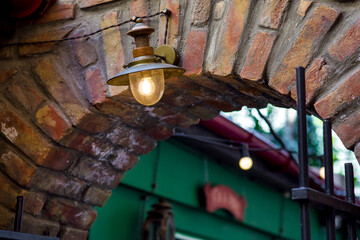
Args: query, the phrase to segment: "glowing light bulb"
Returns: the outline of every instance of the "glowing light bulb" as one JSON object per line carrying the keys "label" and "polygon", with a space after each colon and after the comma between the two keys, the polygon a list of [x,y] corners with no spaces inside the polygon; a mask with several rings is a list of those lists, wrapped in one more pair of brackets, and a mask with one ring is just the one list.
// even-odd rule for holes
{"label": "glowing light bulb", "polygon": [[325,169],[323,165],[319,170],[319,174],[322,179],[325,179]]}
{"label": "glowing light bulb", "polygon": [[251,169],[252,165],[253,167],[253,162],[251,158],[247,156],[243,157],[242,157],[239,162],[239,164],[240,168],[244,170],[248,170]]}
{"label": "glowing light bulb", "polygon": [[139,84],[139,90],[140,94],[148,96],[154,93],[155,89],[155,85],[151,77],[144,77],[146,78],[142,78]]}

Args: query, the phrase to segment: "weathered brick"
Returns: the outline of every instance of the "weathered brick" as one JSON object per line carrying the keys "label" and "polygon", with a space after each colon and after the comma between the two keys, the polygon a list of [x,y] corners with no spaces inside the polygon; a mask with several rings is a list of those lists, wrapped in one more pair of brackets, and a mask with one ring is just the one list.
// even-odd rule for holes
{"label": "weathered brick", "polygon": [[58,222],[45,219],[38,217],[34,217],[30,215],[24,213],[23,217],[22,232],[32,234],[47,236],[53,237],[57,237],[58,234],[60,230],[60,225]]}
{"label": "weathered brick", "polygon": [[21,194],[24,198],[24,211],[36,216],[40,214],[43,208],[45,200],[45,194],[31,191],[22,190]]}
{"label": "weathered brick", "polygon": [[153,138],[158,141],[161,141],[166,139],[172,136],[174,132],[174,130],[173,129],[162,124],[159,124],[154,127],[146,131],[148,135],[149,135]]}
{"label": "weathered brick", "polygon": [[130,16],[135,16],[139,17],[148,15],[149,3],[148,1],[144,0],[132,0],[131,4],[130,2],[130,6],[129,13],[130,11]]}
{"label": "weathered brick", "polygon": [[68,198],[79,199],[83,190],[85,186],[85,182],[79,179],[73,177],[67,176],[62,172],[57,172],[45,169],[46,168],[40,168],[35,171],[32,180],[31,178],[30,186],[33,188],[48,192],[56,195],[70,197]]}
{"label": "weathered brick", "polygon": [[20,188],[16,185],[9,179],[4,175],[1,172],[0,175],[0,203],[9,208],[13,210],[15,209],[16,203],[16,198],[17,196],[21,196],[22,193]]}
{"label": "weathered brick", "polygon": [[217,47],[210,48],[208,54],[208,58],[206,61],[206,70],[211,73],[215,75],[224,76],[230,75],[232,71],[238,49],[239,42],[244,28],[250,5],[251,0],[235,0],[230,3],[229,9],[226,15],[225,24],[219,26],[222,28],[217,38],[214,39],[215,42],[210,43]]}
{"label": "weathered brick", "polygon": [[125,172],[131,169],[138,163],[139,159],[139,157],[132,154],[122,149],[119,149],[113,157],[109,159],[109,160],[113,167],[122,171]]}
{"label": "weathered brick", "polygon": [[89,101],[93,104],[99,103],[104,101],[106,97],[106,89],[105,80],[101,73],[99,68],[90,68],[85,71],[85,78],[89,96]]}
{"label": "weathered brick", "polygon": [[200,100],[187,94],[179,89],[175,89],[175,88],[169,85],[167,85],[167,87],[161,100],[161,102],[165,103],[169,105],[180,107],[191,106],[196,104],[200,102]]}
{"label": "weathered brick", "polygon": [[7,139],[13,143],[19,148],[36,163],[41,164],[44,160],[51,149],[51,144],[46,140],[28,123],[24,121],[22,117],[17,114],[0,101],[0,117],[1,131]]}
{"label": "weathered brick", "polygon": [[113,0],[79,0],[78,5],[79,3],[80,8],[87,8],[95,6],[109,2],[115,1]]}
{"label": "weathered brick", "polygon": [[0,229],[12,229],[15,216],[16,215],[7,208],[1,205],[0,206]]}
{"label": "weathered brick", "polygon": [[187,109],[187,113],[188,112],[194,116],[195,116],[202,120],[210,120],[215,117],[219,115],[220,111],[204,103],[200,103],[200,104],[194,106]]}
{"label": "weathered brick", "polygon": [[86,114],[77,125],[77,127],[92,133],[98,133],[106,131],[111,125],[111,122],[105,117],[97,113],[91,112],[87,114]]}
{"label": "weathered brick", "polygon": [[63,224],[70,225],[81,229],[88,230],[91,226],[97,216],[97,212],[92,208],[86,205],[77,203],[77,202],[67,200],[59,198],[51,198],[45,207],[46,213],[51,219],[58,220]]}
{"label": "weathered brick", "polygon": [[322,40],[339,15],[338,11],[325,5],[319,5],[310,17],[305,24],[303,29],[293,45],[290,49],[272,77],[270,78],[269,85],[274,88],[279,92],[283,94],[287,94],[294,83],[295,68],[298,66],[306,66],[309,62],[315,50],[320,44]]}
{"label": "weathered brick", "polygon": [[[320,57],[320,58],[315,59],[313,63],[306,69],[305,77],[306,81],[306,103],[308,106],[311,102],[312,104],[313,99],[320,88],[322,87],[329,76],[329,75],[333,70],[333,68],[326,63],[324,59],[325,58]],[[291,92],[291,96],[296,102],[297,100],[297,91],[295,86],[294,88]]]}
{"label": "weathered brick", "polygon": [[11,96],[10,97],[13,102],[17,102],[21,104],[28,112],[34,112],[44,100],[45,98],[41,92],[31,79],[33,78],[30,76],[21,76],[21,77],[13,79],[11,83],[8,88],[8,90]]}
{"label": "weathered brick", "polygon": [[356,50],[358,50],[360,46],[360,18],[353,26],[334,43],[329,49],[329,55],[334,59],[337,61],[341,62],[346,60],[354,54]]}
{"label": "weathered brick", "polygon": [[68,4],[58,3],[55,2],[51,7],[44,12],[36,22],[39,23],[51,22],[61,20],[74,19],[75,15],[74,6],[76,5],[72,4]]}
{"label": "weathered brick", "polygon": [[62,140],[62,144],[70,148],[75,149],[82,152],[93,156],[98,158],[102,158],[106,159],[109,155],[113,154],[114,150],[113,148],[101,140],[97,138],[91,136],[84,133],[76,132],[70,133],[67,137]]}
{"label": "weathered brick", "polygon": [[196,0],[194,10],[192,21],[193,25],[197,26],[201,26],[205,24],[208,20],[210,15],[211,5],[211,0]]}
{"label": "weathered brick", "polygon": [[149,152],[156,147],[156,143],[154,140],[149,138],[142,133],[135,129],[124,126],[118,126],[107,134],[106,136],[109,140],[115,144],[119,145],[131,152],[137,155],[143,155]]}
{"label": "weathered brick", "polygon": [[[97,61],[98,57],[95,49],[92,43],[87,39],[80,39],[72,41],[72,47],[73,45],[75,55],[78,61],[81,66],[85,67]],[[82,35],[86,34],[85,31],[80,31],[75,35]]]}
{"label": "weathered brick", "polygon": [[58,108],[51,104],[47,104],[42,107],[36,112],[36,118],[37,122],[42,129],[53,139],[56,141],[60,140],[60,139],[68,133],[71,129],[71,124],[63,115],[63,114]]}
{"label": "weathered brick", "polygon": [[0,70],[0,84],[6,81],[18,72],[18,70],[16,69],[10,69],[8,70]]}
{"label": "weathered brick", "polygon": [[297,12],[300,16],[304,17],[305,16],[308,9],[312,3],[314,1],[300,0]]}
{"label": "weathered brick", "polygon": [[160,121],[165,123],[171,126],[188,127],[195,125],[200,121],[198,120],[200,119],[189,116],[185,115],[186,114],[176,113],[178,114],[167,116],[166,116],[160,119]]}
{"label": "weathered brick", "polygon": [[61,75],[54,65],[52,61],[47,58],[43,58],[36,66],[35,71],[45,85],[47,89],[51,94],[58,102],[64,109],[65,113],[69,116],[72,122],[76,125],[89,111],[88,109],[84,107],[80,101]]}
{"label": "weathered brick", "polygon": [[[176,48],[178,47],[178,38],[180,27],[180,1],[178,0],[160,0],[160,10],[162,10],[166,8],[170,10],[171,10],[171,15],[169,18],[168,30],[166,43]],[[160,44],[164,44],[165,36],[164,34],[166,26],[166,17],[162,17],[160,18],[159,29],[159,34],[158,39]]]}
{"label": "weathered brick", "polygon": [[270,33],[261,31],[256,34],[254,39],[250,47],[249,51],[247,55],[245,64],[240,75],[243,78],[251,80],[258,80],[262,78],[262,75],[265,68],[266,63],[270,54],[276,36]]}
{"label": "weathered brick", "polygon": [[[73,27],[68,26],[60,29],[51,30],[47,30],[43,32],[38,32],[43,30],[44,29],[40,29],[35,31],[29,31],[22,35],[20,42],[32,42],[45,41],[56,40],[64,38],[67,34],[73,30]],[[42,44],[37,44],[23,45],[19,46],[19,54],[22,56],[38,54],[47,52],[51,50],[54,46],[57,43],[40,43]]]}
{"label": "weathered brick", "polygon": [[57,146],[53,146],[51,150],[48,154],[44,160],[41,165],[48,168],[58,171],[62,171],[67,169],[78,157],[78,153],[70,149]]}
{"label": "weathered brick", "polygon": [[89,231],[83,230],[72,228],[68,226],[61,226],[60,234],[60,238],[62,239],[69,240],[84,240],[88,239],[88,237],[87,239]]}
{"label": "weathered brick", "polygon": [[260,25],[270,28],[274,29],[278,29],[279,26],[286,7],[288,2],[288,0],[267,0],[266,3],[265,7],[262,14],[261,19]]}
{"label": "weathered brick", "polygon": [[331,92],[326,96],[318,101],[314,105],[316,110],[322,118],[327,118],[331,117],[350,104],[355,101],[355,99],[359,98],[360,94],[360,70],[350,76],[345,80]]}
{"label": "weathered brick", "polygon": [[[108,79],[113,77],[121,71],[125,62],[124,52],[121,37],[120,31],[117,27],[107,31],[102,32],[103,41],[104,55],[107,77]],[[102,20],[100,27],[103,28],[113,25],[116,25],[118,16],[117,12],[111,12],[106,14]],[[115,86],[109,85],[109,95],[112,96],[117,95],[126,90],[129,86]]]}
{"label": "weathered brick", "polygon": [[0,48],[0,59],[8,59],[12,58],[17,55],[17,47],[15,46],[10,47],[10,46],[8,47],[4,47]]}
{"label": "weathered brick", "polygon": [[184,59],[183,63],[186,70],[186,75],[199,74],[201,74],[204,59],[206,43],[207,41],[207,30],[203,29],[192,29],[190,32],[188,37],[186,41],[186,45]]}
{"label": "weathered brick", "polygon": [[360,142],[356,144],[354,150],[355,155],[357,159],[357,160],[359,163],[360,165]]}
{"label": "weathered brick", "polygon": [[341,140],[346,148],[350,149],[354,144],[360,140],[360,127],[359,129],[360,123],[360,110],[359,112],[358,110],[353,113],[345,118],[344,120],[339,123],[338,122],[335,126],[335,123],[333,129]]}
{"label": "weathered brick", "polygon": [[124,176],[124,174],[120,172],[114,171],[111,167],[106,165],[106,163],[98,160],[94,160],[90,158],[82,158],[76,164],[71,171],[71,174],[79,178],[87,181],[93,184],[99,185],[105,187],[115,188],[120,182]]}
{"label": "weathered brick", "polygon": [[[23,186],[27,186],[31,179],[33,175],[36,168],[35,166],[28,163],[12,150],[6,146],[5,142],[0,141],[0,168],[5,172],[6,172],[9,177],[19,184]],[[18,173],[21,172],[21,174]]]}
{"label": "weathered brick", "polygon": [[83,201],[92,205],[101,206],[105,205],[105,204],[111,195],[112,191],[109,189],[103,189],[95,187],[90,187],[86,189],[83,195]]}

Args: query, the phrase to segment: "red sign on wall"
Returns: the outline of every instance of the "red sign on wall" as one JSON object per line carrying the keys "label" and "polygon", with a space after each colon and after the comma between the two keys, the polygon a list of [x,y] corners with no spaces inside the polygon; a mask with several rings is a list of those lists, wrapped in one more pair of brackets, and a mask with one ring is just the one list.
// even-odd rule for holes
{"label": "red sign on wall", "polygon": [[228,211],[239,221],[243,221],[245,210],[247,203],[243,196],[238,196],[236,192],[235,192],[230,188],[224,185],[218,185],[211,187],[209,182],[207,183],[204,188],[205,195],[206,199],[206,210],[211,213],[219,209],[224,209]]}

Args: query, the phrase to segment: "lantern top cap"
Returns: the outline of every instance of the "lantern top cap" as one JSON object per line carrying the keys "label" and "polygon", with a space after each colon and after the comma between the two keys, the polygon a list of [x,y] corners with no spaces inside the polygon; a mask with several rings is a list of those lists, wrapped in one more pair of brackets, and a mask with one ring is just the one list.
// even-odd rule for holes
{"label": "lantern top cap", "polygon": [[144,24],[141,18],[137,18],[136,20],[136,24],[134,26],[131,30],[127,32],[127,35],[134,37],[141,35],[149,35],[154,32],[154,28],[148,26]]}

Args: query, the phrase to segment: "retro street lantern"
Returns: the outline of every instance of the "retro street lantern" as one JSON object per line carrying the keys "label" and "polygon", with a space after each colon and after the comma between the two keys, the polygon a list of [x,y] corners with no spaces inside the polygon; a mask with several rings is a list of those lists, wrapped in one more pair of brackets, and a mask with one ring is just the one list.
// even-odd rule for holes
{"label": "retro street lantern", "polygon": [[164,92],[165,84],[165,79],[178,76],[184,73],[185,69],[176,66],[179,61],[179,56],[171,46],[167,45],[162,45],[155,50],[154,53],[153,47],[149,46],[149,36],[154,30],[154,29],[142,23],[142,19],[138,18],[135,25],[127,34],[134,38],[136,47],[133,51],[133,56],[134,60],[124,67],[127,68],[106,82],[110,85],[123,86],[129,85],[134,98],[140,103],[148,106],[157,103],[161,98]]}

